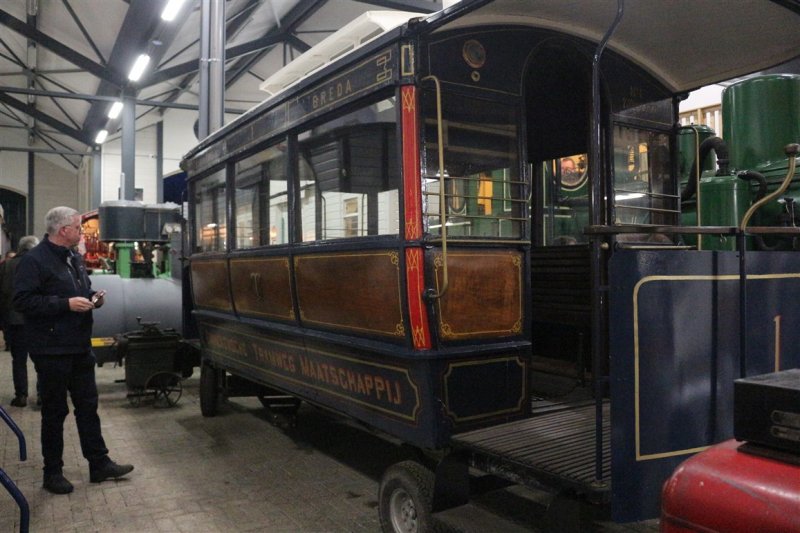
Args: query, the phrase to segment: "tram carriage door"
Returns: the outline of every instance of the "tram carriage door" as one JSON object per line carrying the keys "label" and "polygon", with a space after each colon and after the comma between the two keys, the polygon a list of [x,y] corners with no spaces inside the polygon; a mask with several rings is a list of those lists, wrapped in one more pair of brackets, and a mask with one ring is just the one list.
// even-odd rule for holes
{"label": "tram carriage door", "polygon": [[532,306],[533,377],[532,387],[534,391],[547,392],[537,388],[537,370],[565,378],[564,387],[573,387],[576,381],[582,382],[589,365],[591,293],[589,266],[589,246],[583,230],[589,223],[589,191],[590,185],[588,148],[591,107],[591,69],[588,57],[568,42],[554,42],[537,50],[529,65],[525,85],[528,160],[533,187],[531,206],[532,225],[531,280]]}

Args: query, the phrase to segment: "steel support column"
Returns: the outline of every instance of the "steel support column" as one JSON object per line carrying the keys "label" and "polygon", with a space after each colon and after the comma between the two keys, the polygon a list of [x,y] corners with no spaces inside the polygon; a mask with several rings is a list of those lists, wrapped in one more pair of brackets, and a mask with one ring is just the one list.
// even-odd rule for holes
{"label": "steel support column", "polygon": [[90,209],[98,208],[101,202],[102,194],[102,151],[100,147],[95,147],[92,152],[92,165],[91,186]]}
{"label": "steel support column", "polygon": [[34,204],[35,196],[34,192],[35,182],[35,167],[34,165],[35,157],[32,152],[28,152],[27,165],[28,169],[27,200],[27,224],[25,234],[32,234],[34,231]]}
{"label": "steel support column", "polygon": [[156,199],[157,203],[164,203],[164,198],[163,167],[164,151],[163,142],[164,138],[163,131],[163,121],[160,121],[155,124],[156,130]]}
{"label": "steel support column", "polygon": [[135,102],[133,98],[125,95],[123,99],[121,147],[121,173],[119,198],[125,200],[135,200],[135,137],[136,133],[135,126]]}
{"label": "steel support column", "polygon": [[201,35],[200,80],[199,96],[200,104],[199,117],[198,138],[203,139],[223,125],[224,102],[225,34],[225,0],[202,0],[201,13]]}

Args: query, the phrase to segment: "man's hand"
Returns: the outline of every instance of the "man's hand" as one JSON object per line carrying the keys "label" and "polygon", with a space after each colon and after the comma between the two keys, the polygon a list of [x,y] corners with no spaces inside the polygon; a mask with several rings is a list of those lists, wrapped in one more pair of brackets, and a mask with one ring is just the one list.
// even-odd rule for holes
{"label": "man's hand", "polygon": [[71,311],[78,312],[82,313],[90,311],[94,309],[94,305],[89,299],[82,297],[73,297],[69,299],[69,307]]}

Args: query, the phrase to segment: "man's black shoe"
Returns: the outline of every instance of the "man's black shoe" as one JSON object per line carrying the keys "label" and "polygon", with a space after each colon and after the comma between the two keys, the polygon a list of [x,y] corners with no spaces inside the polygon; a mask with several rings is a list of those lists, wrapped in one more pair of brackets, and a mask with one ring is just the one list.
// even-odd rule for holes
{"label": "man's black shoe", "polygon": [[124,476],[131,472],[134,468],[133,465],[121,465],[109,460],[109,462],[103,466],[95,469],[90,469],[90,482],[95,483],[99,483],[111,478],[116,479]]}
{"label": "man's black shoe", "polygon": [[49,475],[44,477],[43,487],[48,491],[54,494],[67,494],[73,492],[74,487],[61,473]]}
{"label": "man's black shoe", "polygon": [[27,405],[27,396],[23,395],[17,395],[10,403],[11,406],[20,407],[26,407]]}

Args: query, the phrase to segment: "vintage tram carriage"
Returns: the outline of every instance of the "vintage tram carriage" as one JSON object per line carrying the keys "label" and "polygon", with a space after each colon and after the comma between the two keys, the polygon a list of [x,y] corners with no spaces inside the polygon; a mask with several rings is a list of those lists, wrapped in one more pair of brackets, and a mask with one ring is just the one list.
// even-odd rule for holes
{"label": "vintage tram carriage", "polygon": [[[800,364],[798,332],[778,326],[796,317],[800,261],[793,252],[746,250],[745,232],[793,234],[793,228],[746,228],[735,223],[681,227],[678,104],[685,92],[713,81],[759,70],[793,58],[800,47],[796,2],[591,2],[466,0],[430,17],[393,13],[388,22],[373,12],[329,38],[262,84],[272,97],[201,142],[182,162],[190,186],[191,286],[202,348],[201,409],[213,416],[220,393],[239,378],[295,397],[354,418],[427,453],[427,464],[405,463],[389,470],[381,488],[381,516],[386,529],[423,528],[445,485],[451,496],[463,496],[468,464],[524,482],[544,483],[611,503],[616,520],[656,516],[660,484],[684,456],[730,436],[730,381],[741,374]],[[546,372],[570,375],[578,389],[565,402],[530,401]],[[741,240],[741,249],[698,250],[683,234]],[[793,181],[794,153],[769,161]],[[784,110],[796,123],[781,145],[800,140],[798,109]],[[755,195],[756,184],[745,184],[740,195]],[[700,23],[704,35],[690,33]],[[761,226],[778,225],[764,217]]]}

